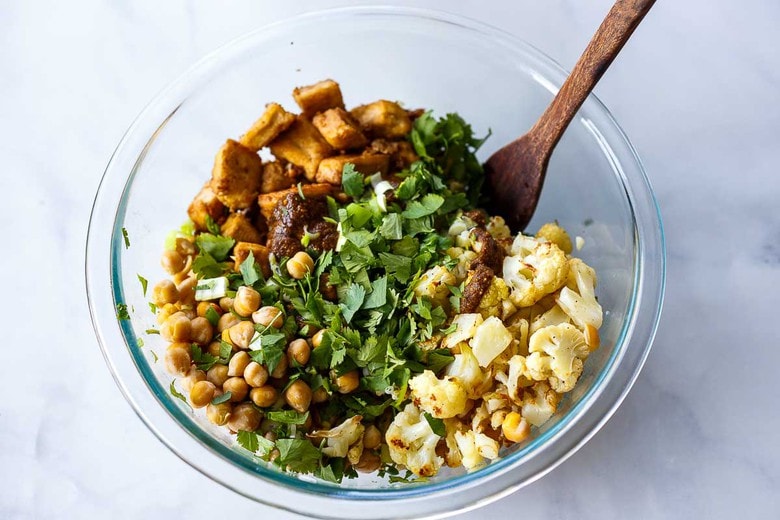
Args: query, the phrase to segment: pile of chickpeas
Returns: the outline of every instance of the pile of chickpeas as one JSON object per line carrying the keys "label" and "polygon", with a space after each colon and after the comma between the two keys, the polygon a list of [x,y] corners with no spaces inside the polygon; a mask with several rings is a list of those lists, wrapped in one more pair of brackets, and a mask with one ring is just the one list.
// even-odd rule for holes
{"label": "pile of chickpeas", "polygon": [[[263,409],[291,409],[304,414],[313,403],[324,403],[328,398],[328,392],[322,387],[313,392],[305,381],[298,379],[289,384],[289,366],[303,367],[309,362],[311,351],[321,344],[324,330],[317,331],[307,338],[296,338],[289,342],[282,357],[273,371],[253,360],[248,353],[250,343],[255,333],[255,324],[280,330],[284,323],[284,313],[276,307],[263,304],[261,295],[250,286],[240,286],[233,298],[225,297],[212,301],[195,301],[197,279],[190,269],[196,250],[191,238],[177,238],[175,249],[164,252],[160,263],[172,278],[163,280],[153,286],[152,301],[158,308],[157,318],[160,334],[169,344],[164,356],[165,367],[169,373],[180,378],[180,385],[194,408],[206,408],[206,417],[214,424],[227,427],[233,432],[259,430],[263,421]],[[364,455],[354,468],[367,472],[375,471],[380,465],[379,456],[372,451],[381,445],[381,432],[373,425],[368,425],[364,435]],[[227,364],[216,364],[206,371],[200,370],[193,364],[191,345],[196,344],[213,356],[220,357],[221,341],[229,343],[233,349]],[[308,253],[299,252],[286,263],[288,272],[294,279],[301,279],[314,269],[314,262]],[[333,389],[342,394],[349,394],[359,387],[359,372],[354,370],[342,375],[330,374]],[[220,316],[215,328],[205,316],[210,308]],[[313,428],[336,425],[313,425],[311,413],[302,429],[311,432]],[[231,397],[226,401],[213,404],[214,398],[229,392]],[[275,440],[271,431],[265,437]]]}

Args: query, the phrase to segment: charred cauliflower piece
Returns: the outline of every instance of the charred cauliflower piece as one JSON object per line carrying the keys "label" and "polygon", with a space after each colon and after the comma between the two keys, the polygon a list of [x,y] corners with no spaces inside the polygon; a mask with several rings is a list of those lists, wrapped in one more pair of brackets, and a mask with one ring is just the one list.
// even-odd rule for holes
{"label": "charred cauliflower piece", "polygon": [[352,446],[356,445],[362,438],[365,428],[361,423],[362,416],[356,415],[346,420],[339,425],[328,430],[319,430],[313,432],[307,436],[314,439],[326,439],[326,444],[322,449],[322,453],[330,457],[345,457]]}
{"label": "charred cauliflower piece", "polygon": [[436,454],[436,447],[441,437],[435,434],[428,422],[417,407],[411,403],[406,405],[403,411],[397,414],[387,430],[385,437],[389,450],[390,457],[396,463],[404,466],[418,476],[434,476],[443,464],[443,459]]}
{"label": "charred cauliflower piece", "polygon": [[341,150],[351,149],[363,147],[369,142],[360,129],[358,124],[351,115],[342,108],[337,107],[329,109],[314,116],[312,122],[326,140],[334,149]]}
{"label": "charred cauliflower piece", "polygon": [[485,459],[493,460],[498,457],[499,446],[497,441],[492,439],[483,433],[478,433],[470,430],[468,431],[459,431],[454,433],[454,438],[461,455],[461,462],[464,467],[469,470],[473,470],[485,464]]}
{"label": "charred cauliflower piece", "polygon": [[531,335],[529,342],[529,355],[526,360],[526,364],[533,379],[538,380],[548,379],[552,388],[559,393],[567,392],[572,390],[583,369],[583,362],[588,356],[590,351],[583,334],[577,328],[570,324],[548,326],[538,330]]}
{"label": "charred cauliflower piece", "polygon": [[442,379],[438,379],[432,371],[426,370],[408,381],[413,402],[422,410],[437,418],[451,418],[464,412],[467,404],[467,394],[465,389],[457,378],[446,376]]}
{"label": "charred cauliflower piece", "polygon": [[571,254],[572,250],[572,242],[567,232],[560,226],[556,223],[546,223],[536,232],[536,238],[545,240],[555,244],[566,254]]}
{"label": "charred cauliflower piece", "polygon": [[232,238],[239,242],[247,242],[259,244],[263,241],[263,236],[258,229],[254,227],[247,217],[240,213],[232,213],[227,219],[221,227],[221,234]]}
{"label": "charred cauliflower piece", "polygon": [[311,122],[303,117],[299,116],[288,129],[270,143],[270,149],[274,156],[303,168],[307,179],[312,180],[314,179],[321,160],[331,155],[333,151],[330,146]]}
{"label": "charred cauliflower piece", "polygon": [[535,303],[546,295],[558,290],[566,281],[569,269],[568,261],[564,252],[555,244],[548,242],[540,242],[533,238],[522,235],[518,235],[512,245],[510,256],[505,257],[503,264],[503,278],[511,290],[510,298],[517,307],[526,307]]}
{"label": "charred cauliflower piece", "polygon": [[208,231],[207,222],[209,217],[218,224],[224,221],[225,217],[226,209],[225,205],[219,200],[212,189],[209,182],[207,182],[189,205],[188,210],[188,215],[198,231]]}
{"label": "charred cauliflower piece", "polygon": [[[569,261],[569,274],[567,286],[562,288],[556,302],[575,324],[585,330],[589,328],[590,335],[601,326],[603,317],[602,309],[595,296],[596,275],[594,270],[578,258],[574,258]],[[572,290],[571,286],[576,287],[577,291]]]}
{"label": "charred cauliflower piece", "polygon": [[522,403],[521,411],[522,417],[534,426],[541,426],[556,412],[560,397],[546,382],[538,382],[525,391]]}
{"label": "charred cauliflower piece", "polygon": [[332,80],[328,79],[319,82],[313,85],[295,88],[293,92],[293,98],[302,110],[305,117],[311,119],[316,114],[331,108],[344,108],[344,104],[342,95],[339,84]]}
{"label": "charred cauliflower piece", "polygon": [[351,110],[351,114],[359,123],[362,129],[370,136],[379,138],[394,139],[405,137],[411,131],[412,125],[411,120],[407,112],[397,103],[385,100],[380,100],[370,104],[359,106]]}

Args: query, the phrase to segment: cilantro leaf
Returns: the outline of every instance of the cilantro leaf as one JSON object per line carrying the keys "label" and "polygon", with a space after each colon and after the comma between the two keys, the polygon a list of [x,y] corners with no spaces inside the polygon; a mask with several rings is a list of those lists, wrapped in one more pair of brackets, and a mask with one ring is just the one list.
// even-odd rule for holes
{"label": "cilantro leaf", "polygon": [[130,245],[130,241],[128,232],[126,228],[122,226],[121,230],[123,237],[124,244],[126,249],[129,249]]}
{"label": "cilantro leaf", "polygon": [[176,398],[180,400],[184,403],[189,407],[189,403],[187,401],[186,397],[177,390],[175,386],[175,382],[176,380],[175,379],[171,381],[169,388],[170,393]]}
{"label": "cilantro leaf", "polygon": [[213,327],[217,327],[220,317],[220,316],[212,306],[209,306],[205,313],[205,317]]}
{"label": "cilantro leaf", "polygon": [[224,403],[230,400],[233,394],[229,391],[226,392],[218,396],[216,396],[212,399],[211,404],[216,405]]}
{"label": "cilantro leaf", "polygon": [[143,296],[146,297],[147,290],[148,284],[148,280],[139,274],[137,274],[137,277],[142,286]]}
{"label": "cilantro leaf", "polygon": [[382,224],[379,229],[379,234],[384,238],[391,240],[399,240],[403,238],[402,223],[402,218],[400,214],[396,213],[388,213],[383,218]]}
{"label": "cilantro leaf", "polygon": [[221,235],[221,228],[208,213],[206,216],[206,227],[209,232],[214,235]]}
{"label": "cilantro leaf", "polygon": [[235,243],[235,240],[229,237],[220,236],[207,233],[200,233],[196,239],[196,243],[200,252],[208,254],[212,256],[214,260],[220,262],[226,259]]}
{"label": "cilantro leaf", "polygon": [[253,453],[257,451],[259,446],[258,439],[258,435],[254,432],[243,430],[239,430],[237,433],[237,443],[245,449]]}
{"label": "cilantro leaf", "polygon": [[127,305],[123,303],[116,303],[116,315],[119,320],[130,320],[130,316],[127,309]]}
{"label": "cilantro leaf", "polygon": [[355,198],[359,197],[364,192],[364,179],[363,175],[355,170],[354,164],[350,163],[346,163],[342,170],[342,185],[344,192],[349,196]]}
{"label": "cilantro leaf", "polygon": [[270,420],[278,423],[287,424],[301,425],[305,423],[309,416],[309,412],[308,411],[302,414],[297,412],[294,410],[280,410],[278,411],[271,411],[266,413],[265,416]]}
{"label": "cilantro leaf", "polygon": [[321,455],[319,450],[308,440],[304,439],[280,439],[276,441],[276,446],[279,451],[279,457],[274,461],[282,467],[294,472],[303,473],[311,473],[317,468]]}
{"label": "cilantro leaf", "polygon": [[346,322],[349,323],[352,319],[354,315],[360,308],[366,295],[366,289],[360,285],[352,283],[347,290],[343,302],[338,305],[342,310],[342,314]]}
{"label": "cilantro leaf", "polygon": [[414,219],[433,214],[444,204],[444,199],[441,195],[430,193],[423,197],[420,201],[412,201],[407,204],[406,208],[401,215],[405,218],[410,219]]}
{"label": "cilantro leaf", "polygon": [[427,361],[427,368],[437,374],[442,369],[454,361],[454,356],[447,348],[443,348],[441,349],[435,349],[428,352]]}
{"label": "cilantro leaf", "polygon": [[446,437],[446,431],[444,423],[442,419],[433,417],[430,413],[424,412],[423,414],[426,420],[435,434],[441,437]]}
{"label": "cilantro leaf", "polygon": [[243,279],[244,285],[253,286],[255,282],[261,279],[261,274],[256,263],[253,253],[250,251],[248,257],[240,264],[240,272]]}
{"label": "cilantro leaf", "polygon": [[374,309],[385,305],[387,298],[387,277],[383,276],[371,282],[372,291],[364,301],[362,305],[362,309]]}

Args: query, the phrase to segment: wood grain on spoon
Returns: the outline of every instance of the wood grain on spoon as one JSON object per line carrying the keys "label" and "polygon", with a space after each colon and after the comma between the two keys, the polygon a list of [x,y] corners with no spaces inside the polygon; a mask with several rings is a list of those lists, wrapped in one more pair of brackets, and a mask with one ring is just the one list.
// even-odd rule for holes
{"label": "wood grain on spoon", "polygon": [[487,185],[491,201],[514,231],[522,230],[530,220],[537,205],[549,160],[553,150],[578,110],[656,0],[618,0],[607,15],[556,96],[540,118],[526,134],[497,151],[486,162]]}

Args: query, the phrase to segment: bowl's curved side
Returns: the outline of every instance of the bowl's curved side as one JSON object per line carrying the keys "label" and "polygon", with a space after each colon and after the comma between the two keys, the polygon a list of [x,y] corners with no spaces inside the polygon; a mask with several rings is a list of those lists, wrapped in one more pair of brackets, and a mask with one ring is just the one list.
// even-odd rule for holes
{"label": "bowl's curved side", "polygon": [[133,409],[158,438],[188,464],[235,491],[260,502],[311,515],[345,518],[438,516],[476,507],[505,495],[545,475],[583,445],[606,422],[628,392],[648,354],[658,320],[663,296],[665,257],[661,216],[637,153],[607,110],[593,95],[583,107],[581,123],[587,127],[623,185],[634,216],[634,289],[630,311],[621,331],[621,340],[592,389],[568,412],[567,418],[518,452],[478,472],[434,484],[382,490],[348,490],[301,480],[271,471],[213,440],[197,426],[159,383],[143,379],[139,370],[154,378],[146,358],[139,355],[131,322],[116,321],[115,303],[125,301],[119,270],[123,248],[122,228],[128,193],[134,176],[145,155],[181,104],[223,66],[225,56],[236,56],[257,45],[313,24],[362,17],[387,23],[391,20],[469,31],[515,57],[523,56],[549,88],[557,88],[567,73],[537,49],[493,28],[458,16],[428,10],[392,8],[349,8],[313,13],[263,28],[239,39],[210,54],[152,101],[128,130],[111,159],[99,187],[92,210],[87,243],[86,280],[91,318],[104,356],[119,387]]}

